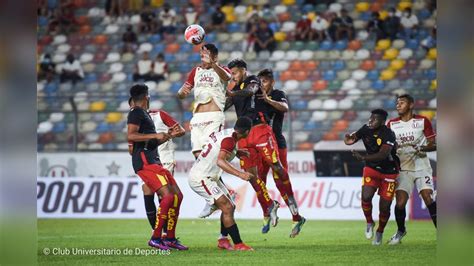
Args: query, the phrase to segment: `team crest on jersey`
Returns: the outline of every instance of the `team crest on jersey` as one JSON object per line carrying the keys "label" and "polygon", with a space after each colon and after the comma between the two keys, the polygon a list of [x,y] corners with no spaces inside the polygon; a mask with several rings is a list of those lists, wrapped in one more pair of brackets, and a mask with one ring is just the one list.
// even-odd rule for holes
{"label": "team crest on jersey", "polygon": [[241,91],[245,86],[245,84],[243,83],[241,83],[240,87]]}
{"label": "team crest on jersey", "polygon": [[215,195],[220,193],[220,189],[217,187],[213,187],[212,190],[212,194],[214,194]]}
{"label": "team crest on jersey", "polygon": [[365,183],[370,183],[371,182],[371,178],[369,177],[365,177],[364,179]]}
{"label": "team crest on jersey", "polygon": [[421,125],[419,122],[419,121],[414,120],[412,124],[412,128],[416,128],[415,129],[420,127]]}
{"label": "team crest on jersey", "polygon": [[379,145],[380,146],[382,142],[383,141],[379,138],[376,139],[377,145]]}

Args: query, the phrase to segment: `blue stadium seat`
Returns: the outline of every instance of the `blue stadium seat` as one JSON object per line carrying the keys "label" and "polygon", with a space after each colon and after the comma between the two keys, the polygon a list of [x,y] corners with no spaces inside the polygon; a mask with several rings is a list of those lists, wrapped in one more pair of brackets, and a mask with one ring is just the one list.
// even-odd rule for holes
{"label": "blue stadium seat", "polygon": [[108,123],[104,122],[100,122],[96,128],[95,131],[98,133],[102,133],[110,131],[110,125]]}
{"label": "blue stadium seat", "polygon": [[416,51],[419,46],[419,42],[415,39],[408,39],[410,40],[406,41],[406,47],[411,49]]}
{"label": "blue stadium seat", "polygon": [[64,132],[67,128],[67,124],[64,122],[58,122],[54,124],[52,131],[54,133],[60,133]]}
{"label": "blue stadium seat", "polygon": [[230,33],[238,32],[240,31],[240,27],[239,23],[230,23],[229,25],[228,23],[227,30]]}
{"label": "blue stadium seat", "polygon": [[312,131],[316,129],[316,125],[315,122],[311,121],[309,121],[305,123],[303,129],[303,130],[308,131]]}
{"label": "blue stadium seat", "polygon": [[38,20],[38,24],[40,27],[44,27],[48,25],[48,18],[44,16],[39,16]]}
{"label": "blue stadium seat", "polygon": [[152,43],[153,44],[158,44],[161,40],[161,36],[158,34],[154,34],[152,35],[148,38],[148,42]]}
{"label": "blue stadium seat", "polygon": [[307,108],[307,101],[303,100],[298,100],[292,104],[292,109],[295,110],[303,110]]}
{"label": "blue stadium seat", "polygon": [[341,70],[345,68],[345,62],[341,60],[337,60],[335,61],[334,61],[333,65],[333,69],[337,71]]}
{"label": "blue stadium seat", "polygon": [[384,81],[380,80],[377,80],[372,83],[372,88],[376,90],[383,90],[385,87]]}
{"label": "blue stadium seat", "polygon": [[437,73],[436,69],[430,69],[425,71],[424,75],[427,79],[432,80],[436,79],[437,75]]}
{"label": "blue stadium seat", "polygon": [[170,90],[172,93],[177,93],[181,87],[181,84],[176,82],[172,84]]}
{"label": "blue stadium seat", "polygon": [[330,70],[323,72],[323,79],[326,80],[331,81],[335,79],[336,78],[336,74],[335,71],[331,70]]}
{"label": "blue stadium seat", "polygon": [[370,70],[372,71],[369,71],[366,77],[368,79],[373,81],[378,79],[379,77],[379,71],[375,70]]}
{"label": "blue stadium seat", "polygon": [[164,52],[165,48],[165,45],[161,43],[158,43],[154,45],[153,50],[154,53],[160,53]]}
{"label": "blue stadium seat", "polygon": [[327,51],[332,49],[332,45],[333,45],[331,41],[326,40],[322,42],[321,43],[319,49],[326,51]]}
{"label": "blue stadium seat", "polygon": [[342,50],[346,49],[347,45],[347,41],[345,40],[339,40],[341,41],[337,41],[334,47],[334,48],[338,50]]}
{"label": "blue stadium seat", "polygon": [[97,81],[97,74],[95,73],[88,73],[90,74],[86,74],[85,77],[83,81],[86,83],[92,83]]}

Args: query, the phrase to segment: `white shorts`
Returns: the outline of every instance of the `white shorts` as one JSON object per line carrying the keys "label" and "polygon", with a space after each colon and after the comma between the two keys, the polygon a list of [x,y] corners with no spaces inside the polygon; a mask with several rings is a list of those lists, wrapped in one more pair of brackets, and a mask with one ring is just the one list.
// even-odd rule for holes
{"label": "white shorts", "polygon": [[210,134],[222,130],[224,125],[225,120],[225,116],[223,112],[219,111],[213,112],[195,113],[192,118],[190,122],[191,134],[191,138],[192,152],[198,151],[202,150],[204,145],[208,140]]}
{"label": "white shorts", "polygon": [[230,196],[229,192],[227,188],[219,178],[216,182],[215,180],[206,177],[202,178],[198,178],[192,177],[187,180],[192,190],[205,199],[210,205],[214,204],[216,200],[223,196],[227,197],[231,201],[233,205],[235,205]]}
{"label": "white shorts", "polygon": [[430,189],[434,191],[432,172],[432,169],[424,169],[426,170],[414,171],[401,171],[397,179],[398,183],[396,190],[402,190],[406,192],[410,195],[413,190],[413,187],[415,184],[419,194],[421,190]]}

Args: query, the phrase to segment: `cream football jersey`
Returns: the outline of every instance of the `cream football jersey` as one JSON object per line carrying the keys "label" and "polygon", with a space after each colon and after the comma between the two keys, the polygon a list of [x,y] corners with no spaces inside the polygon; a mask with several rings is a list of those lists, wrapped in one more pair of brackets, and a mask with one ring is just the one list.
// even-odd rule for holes
{"label": "cream football jersey", "polygon": [[[213,68],[207,69],[198,66],[193,69],[189,74],[188,78],[186,82],[192,86],[194,91],[194,110],[201,104],[205,104],[209,102],[213,99],[214,101],[221,110],[224,111],[226,97],[225,95],[227,82],[222,81]],[[226,72],[230,75],[230,71],[227,67],[223,67]]]}
{"label": "cream football jersey", "polygon": [[236,141],[233,136],[234,132],[234,129],[226,129],[218,132],[211,133],[206,144],[194,164],[190,171],[190,178],[195,179],[211,178],[212,180],[217,181],[222,174],[223,170],[217,165],[218,157],[221,150],[225,151],[231,154],[230,161],[235,157],[237,150],[236,146]]}
{"label": "cream football jersey", "polygon": [[420,115],[414,115],[414,117],[408,121],[404,122],[399,118],[392,119],[388,121],[387,126],[395,133],[398,146],[397,155],[399,156],[401,164],[401,170],[406,171],[416,171],[428,169],[431,169],[429,159],[426,155],[426,153],[421,153],[420,155],[416,155],[415,147],[427,145],[427,139],[436,137],[436,135],[433,130],[432,125],[428,118]]}

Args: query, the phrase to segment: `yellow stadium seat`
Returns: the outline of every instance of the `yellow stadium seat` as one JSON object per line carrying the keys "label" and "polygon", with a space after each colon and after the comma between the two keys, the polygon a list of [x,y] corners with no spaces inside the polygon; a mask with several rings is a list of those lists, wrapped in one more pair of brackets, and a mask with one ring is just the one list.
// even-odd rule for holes
{"label": "yellow stadium seat", "polygon": [[431,81],[431,84],[430,89],[432,90],[436,90],[437,88],[437,80],[435,79]]}
{"label": "yellow stadium seat", "polygon": [[89,107],[90,111],[97,112],[104,111],[106,106],[106,103],[103,101],[95,101],[97,102],[92,102]]}
{"label": "yellow stadium seat", "polygon": [[412,7],[412,3],[408,1],[401,1],[400,3],[399,1],[398,8],[398,9],[402,11],[406,9],[406,8],[410,8]]}
{"label": "yellow stadium seat", "polygon": [[294,0],[283,0],[282,2],[283,4],[288,6],[289,5],[294,5],[296,1]]}
{"label": "yellow stadium seat", "polygon": [[387,49],[384,54],[383,59],[386,60],[391,60],[395,59],[398,55],[399,51],[398,50],[394,48],[389,48],[391,49]]}
{"label": "yellow stadium seat", "polygon": [[286,33],[284,32],[277,32],[274,34],[274,38],[277,42],[281,42],[286,40]]}
{"label": "yellow stadium seat", "polygon": [[385,10],[383,10],[379,12],[380,18],[381,20],[385,20],[388,16],[388,12]]}
{"label": "yellow stadium seat", "polygon": [[226,5],[222,7],[221,10],[221,11],[227,15],[235,13],[234,12],[234,7],[230,5]]}
{"label": "yellow stadium seat", "polygon": [[387,70],[383,70],[380,75],[380,80],[390,80],[394,78],[396,74],[396,72],[395,71],[390,69],[385,69]]}
{"label": "yellow stadium seat", "polygon": [[375,49],[378,50],[385,50],[389,48],[390,48],[391,44],[391,41],[388,39],[382,39],[378,41]]}
{"label": "yellow stadium seat", "polygon": [[392,60],[390,64],[389,69],[397,71],[398,70],[402,69],[404,67],[405,63],[405,61],[401,59],[395,59],[393,60]]}
{"label": "yellow stadium seat", "polygon": [[429,59],[436,60],[437,56],[437,50],[436,48],[432,48],[428,51],[427,58]]}
{"label": "yellow stadium seat", "polygon": [[313,20],[316,18],[316,13],[314,12],[309,12],[307,15],[308,19]]}
{"label": "yellow stadium seat", "polygon": [[105,122],[112,123],[116,123],[120,121],[121,121],[122,117],[122,114],[117,112],[110,112],[112,113],[108,113],[105,120],[107,121]]}
{"label": "yellow stadium seat", "polygon": [[430,120],[434,120],[432,119],[434,118],[436,114],[435,111],[423,110],[425,111],[419,111],[419,114],[426,117]]}
{"label": "yellow stadium seat", "polygon": [[227,14],[226,17],[226,22],[231,23],[235,22],[237,18],[236,17],[233,13],[231,14]]}
{"label": "yellow stadium seat", "polygon": [[356,11],[360,12],[364,12],[369,10],[370,6],[371,5],[367,2],[360,2],[356,4]]}
{"label": "yellow stadium seat", "polygon": [[156,8],[160,7],[164,4],[164,0],[151,0],[150,4],[151,6]]}

